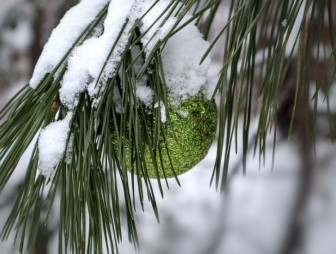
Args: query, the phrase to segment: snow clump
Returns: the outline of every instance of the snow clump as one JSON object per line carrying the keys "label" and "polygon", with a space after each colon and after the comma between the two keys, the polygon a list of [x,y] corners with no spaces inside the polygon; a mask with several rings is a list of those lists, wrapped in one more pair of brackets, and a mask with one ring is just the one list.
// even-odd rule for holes
{"label": "snow clump", "polygon": [[38,169],[41,175],[43,175],[49,178],[53,176],[56,168],[61,160],[64,154],[66,147],[67,140],[70,130],[70,121],[72,117],[72,113],[68,113],[68,115],[62,120],[54,122],[45,127],[40,133],[38,142],[39,156]]}
{"label": "snow clump", "polygon": [[53,31],[43,50],[41,55],[36,65],[31,79],[29,83],[32,88],[36,88],[46,73],[50,73],[58,64],[85,29],[96,17],[103,8],[109,1],[107,0],[82,0],[81,2],[69,10],[64,16],[57,27]]}

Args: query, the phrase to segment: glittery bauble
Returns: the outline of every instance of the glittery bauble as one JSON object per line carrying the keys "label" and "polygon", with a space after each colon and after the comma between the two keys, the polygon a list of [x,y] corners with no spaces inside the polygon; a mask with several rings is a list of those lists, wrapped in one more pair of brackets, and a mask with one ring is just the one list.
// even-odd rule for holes
{"label": "glittery bauble", "polygon": [[[213,100],[209,101],[202,98],[194,98],[185,102],[178,108],[169,107],[168,110],[171,123],[166,123],[167,127],[167,140],[169,152],[174,169],[177,175],[181,174],[189,170],[199,163],[206,155],[215,137],[217,112],[215,104]],[[165,151],[163,158],[163,164],[167,177],[171,177],[174,176],[167,153]],[[148,171],[151,178],[156,176],[153,169],[153,172]],[[160,175],[162,178],[163,174]]]}
{"label": "glittery bauble", "polygon": [[[159,145],[159,150],[162,152],[157,152],[156,157],[159,177],[173,177],[174,175],[172,168],[173,167],[177,176],[189,170],[199,163],[206,155],[215,137],[217,112],[215,102],[203,99],[202,97],[196,97],[186,101],[177,107],[170,106],[167,108],[169,116],[169,120],[163,124],[167,132],[166,143],[162,140]],[[153,165],[153,161],[147,144],[146,146],[145,153],[145,159],[148,176],[151,178],[157,178],[157,173]],[[128,154],[132,154],[128,146],[126,149]],[[126,155],[128,161],[130,157]]]}

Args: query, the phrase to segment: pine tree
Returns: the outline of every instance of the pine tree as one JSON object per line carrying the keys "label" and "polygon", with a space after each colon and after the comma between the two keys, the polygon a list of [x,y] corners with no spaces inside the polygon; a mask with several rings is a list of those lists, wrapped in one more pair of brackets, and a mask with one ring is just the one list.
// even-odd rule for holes
{"label": "pine tree", "polygon": [[[328,92],[335,83],[335,24],[333,17],[335,0],[262,1],[240,0],[231,2],[229,19],[213,41],[207,44],[196,30],[196,25],[207,40],[220,6],[225,1],[215,0],[165,1],[137,0],[131,1],[83,0],[68,12],[53,33],[38,62],[32,80],[0,111],[0,119],[5,121],[0,125],[0,191],[4,188],[22,156],[31,144],[34,148],[25,179],[10,216],[2,232],[4,239],[15,228],[18,233],[22,252],[33,250],[38,226],[41,220],[48,222],[49,212],[45,215],[41,213],[45,205],[50,211],[58,191],[60,196],[59,250],[71,249],[77,253],[102,253],[104,246],[113,254],[117,249],[117,243],[122,240],[119,202],[125,201],[129,240],[138,243],[135,221],[135,202],[142,204],[146,198],[150,200],[155,214],[159,218],[152,183],[154,177],[164,196],[163,186],[171,176],[178,180],[178,174],[194,165],[209,147],[215,132],[215,115],[213,97],[219,95],[217,153],[212,183],[221,191],[225,191],[229,182],[230,150],[238,135],[242,136],[243,155],[242,162],[245,172],[247,153],[252,146],[262,161],[265,156],[265,143],[268,138],[276,139],[279,134],[300,140],[301,154],[303,159],[300,198],[294,213],[298,215],[305,203],[306,191],[312,176],[311,168],[315,140],[320,133],[333,140],[335,129],[332,112],[320,112],[317,92],[322,92],[328,102]],[[224,33],[226,42],[221,47],[223,51],[223,60],[216,84],[211,94],[212,98],[207,98],[211,86],[206,73],[210,53]],[[190,148],[201,151],[195,162],[180,156]],[[297,229],[294,221],[282,253],[288,253],[293,246],[291,234]],[[171,57],[175,48],[181,47],[184,39],[192,51],[180,52],[179,58]],[[326,118],[330,123],[328,129],[318,130],[317,118]],[[251,140],[251,119],[258,119],[258,131]],[[199,132],[195,132],[196,126],[189,127],[193,119],[201,127]],[[239,118],[243,119],[243,132],[238,134]],[[181,151],[173,143],[178,139],[184,145]],[[199,141],[189,143],[190,135],[194,135]],[[187,111],[191,118],[182,118]],[[310,110],[311,100],[315,106]],[[310,89],[313,80],[315,89]]]}

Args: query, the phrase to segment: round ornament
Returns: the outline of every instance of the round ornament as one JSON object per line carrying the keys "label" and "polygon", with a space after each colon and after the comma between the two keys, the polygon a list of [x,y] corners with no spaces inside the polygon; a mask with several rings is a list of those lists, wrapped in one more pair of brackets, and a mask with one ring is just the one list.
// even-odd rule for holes
{"label": "round ornament", "polygon": [[[145,174],[150,178],[156,178],[173,177],[184,173],[192,168],[200,162],[206,155],[215,137],[216,128],[217,110],[214,100],[207,100],[199,96],[187,100],[177,107],[169,106],[166,108],[168,117],[166,122],[161,123],[165,129],[166,137],[161,137],[155,152],[150,153],[149,145],[145,143],[144,156],[144,163],[146,170]],[[143,176],[144,172],[140,172],[136,165],[136,161],[134,158],[134,151],[126,143],[125,151],[126,165],[129,171]],[[153,133],[154,130],[147,131]]]}

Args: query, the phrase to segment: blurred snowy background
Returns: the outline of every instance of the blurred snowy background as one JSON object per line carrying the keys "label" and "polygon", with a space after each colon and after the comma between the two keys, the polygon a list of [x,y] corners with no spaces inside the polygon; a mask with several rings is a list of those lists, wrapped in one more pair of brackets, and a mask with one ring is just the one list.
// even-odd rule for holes
{"label": "blurred snowy background", "polygon": [[[307,254],[336,254],[336,242],[334,238],[336,234],[336,152],[335,145],[324,139],[323,128],[324,122],[321,118],[321,133],[317,141],[317,161],[307,163],[308,158],[301,154],[299,137],[295,136],[289,141],[285,136],[278,135],[273,171],[272,169],[272,137],[267,145],[265,163],[260,167],[258,156],[254,157],[252,148],[247,163],[247,174],[243,177],[241,161],[242,157],[240,143],[236,149],[232,149],[228,188],[224,194],[219,194],[213,186],[209,187],[210,180],[216,154],[216,143],[212,146],[207,156],[200,164],[180,177],[181,187],[171,180],[169,189],[165,190],[163,199],[157,194],[160,217],[160,224],[156,221],[149,204],[143,212],[139,209],[136,217],[140,243],[140,253],[145,254],[282,254],[300,253]],[[76,1],[56,0],[51,1],[35,0],[1,0],[0,15],[0,109],[9,98],[28,81],[35,63],[52,29],[65,12]],[[4,224],[15,198],[15,194],[21,183],[27,164],[27,158],[23,158],[7,187],[0,195],[0,228]],[[40,225],[35,254],[57,253],[57,212],[47,227]],[[9,240],[0,242],[0,253],[18,253],[17,246],[12,246],[12,241],[15,236],[11,235]],[[119,248],[121,254],[137,253],[133,246],[128,243],[125,224],[125,237]],[[221,59],[219,48],[213,55],[213,72],[215,76]],[[228,7],[223,5],[217,18],[220,25],[228,17]],[[336,113],[336,91],[331,91],[329,104],[332,113]],[[311,172],[311,181],[305,181],[305,174]],[[326,104],[321,94],[320,104]]]}

